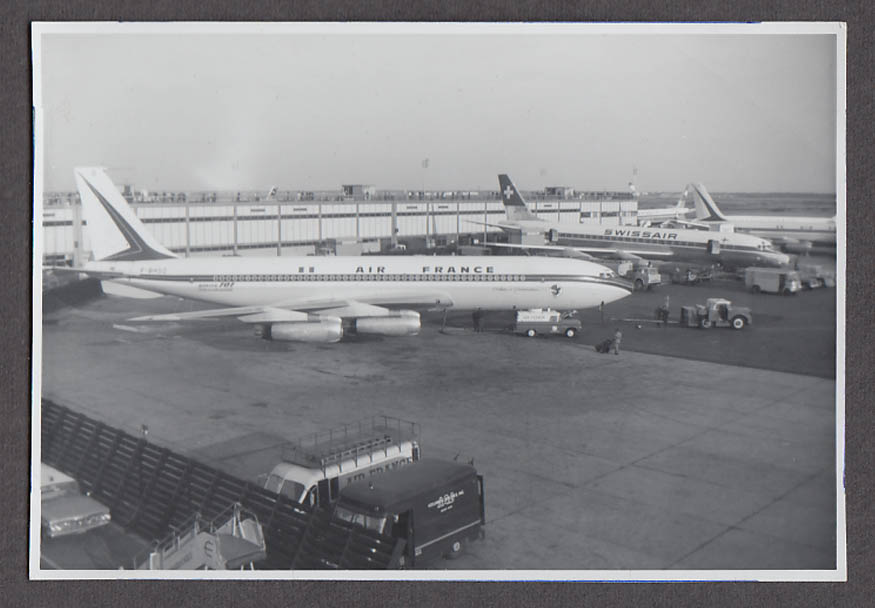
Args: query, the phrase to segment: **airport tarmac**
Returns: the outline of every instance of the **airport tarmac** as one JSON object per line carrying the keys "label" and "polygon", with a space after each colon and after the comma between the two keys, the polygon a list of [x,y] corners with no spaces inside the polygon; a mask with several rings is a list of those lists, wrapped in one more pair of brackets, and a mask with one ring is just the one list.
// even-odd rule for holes
{"label": "airport tarmac", "polygon": [[429,316],[419,337],[352,340],[338,344],[281,343],[255,339],[250,328],[234,322],[132,327],[124,322],[134,315],[174,311],[190,304],[171,298],[133,300],[103,297],[86,304],[49,313],[43,327],[43,396],[135,434],[147,424],[150,440],[244,478],[254,479],[278,462],[281,443],[374,414],[387,414],[421,423],[423,455],[472,460],[486,479],[486,540],[471,544],[463,557],[437,565],[454,569],[831,569],[836,566],[835,427],[835,381],[827,378],[727,365],[625,350],[618,356],[596,354],[587,337],[530,339],[495,330],[477,334],[457,325],[440,334],[437,315]]}

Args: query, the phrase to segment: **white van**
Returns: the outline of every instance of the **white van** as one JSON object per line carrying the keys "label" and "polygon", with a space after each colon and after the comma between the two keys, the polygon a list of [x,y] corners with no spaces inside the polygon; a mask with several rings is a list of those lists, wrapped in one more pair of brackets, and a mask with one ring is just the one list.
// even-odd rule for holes
{"label": "white van", "polygon": [[419,430],[418,424],[386,416],[377,416],[306,438],[284,448],[282,460],[267,476],[263,486],[266,490],[284,495],[295,501],[313,506],[330,504],[337,499],[342,488],[355,481],[414,462],[420,458],[420,450],[418,442]]}

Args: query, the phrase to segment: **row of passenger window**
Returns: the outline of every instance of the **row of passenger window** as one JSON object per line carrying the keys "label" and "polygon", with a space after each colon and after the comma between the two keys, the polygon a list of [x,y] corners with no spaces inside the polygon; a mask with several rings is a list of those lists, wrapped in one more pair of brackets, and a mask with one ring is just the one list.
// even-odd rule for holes
{"label": "row of passenger window", "polygon": [[213,281],[220,282],[270,282],[279,281],[286,282],[309,281],[377,281],[381,282],[416,281],[524,281],[526,275],[504,274],[373,274],[359,273],[357,274],[282,274],[260,275],[214,275]]}
{"label": "row of passenger window", "polygon": [[666,244],[674,246],[696,246],[701,247],[705,245],[702,243],[664,239],[619,236],[609,235],[585,235],[566,233],[560,233],[558,237],[577,240],[600,240],[614,242],[628,242],[645,243],[657,245],[661,245]]}
{"label": "row of passenger window", "polygon": [[[579,240],[600,240],[612,242],[626,242],[643,243],[657,245],[684,246],[689,247],[706,247],[704,243],[663,239],[606,235],[585,235],[566,233],[559,233],[559,237],[564,239]],[[722,248],[728,250],[747,250],[754,248],[735,245],[728,245],[721,243]]]}

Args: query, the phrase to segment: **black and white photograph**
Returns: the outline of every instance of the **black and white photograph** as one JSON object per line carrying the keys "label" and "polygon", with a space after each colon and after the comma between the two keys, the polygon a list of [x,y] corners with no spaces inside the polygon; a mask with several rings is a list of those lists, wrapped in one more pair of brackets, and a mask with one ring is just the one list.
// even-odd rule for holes
{"label": "black and white photograph", "polygon": [[847,576],[844,470],[846,230],[846,27],[840,23],[749,23],[745,24],[41,22],[32,24],[34,147],[30,578],[35,579],[277,579],[601,581],[845,581]]}

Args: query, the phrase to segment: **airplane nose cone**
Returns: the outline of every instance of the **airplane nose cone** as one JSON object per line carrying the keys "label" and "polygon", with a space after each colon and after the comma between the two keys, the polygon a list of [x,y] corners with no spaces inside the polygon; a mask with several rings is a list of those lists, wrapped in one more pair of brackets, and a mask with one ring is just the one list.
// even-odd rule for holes
{"label": "airplane nose cone", "polygon": [[612,292],[608,299],[604,300],[607,302],[612,302],[623,298],[629,295],[633,292],[634,288],[632,281],[618,277],[613,277],[607,283],[616,288]]}

